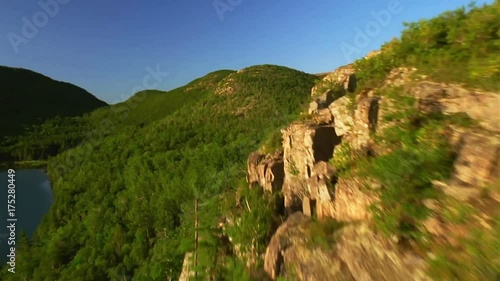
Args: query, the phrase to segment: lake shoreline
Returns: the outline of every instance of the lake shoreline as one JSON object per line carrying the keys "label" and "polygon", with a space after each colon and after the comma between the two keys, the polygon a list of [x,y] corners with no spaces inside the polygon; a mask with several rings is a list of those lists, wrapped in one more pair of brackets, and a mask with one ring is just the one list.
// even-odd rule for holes
{"label": "lake shoreline", "polygon": [[40,169],[44,170],[45,173],[47,173],[47,167],[48,161],[44,160],[33,160],[31,161],[24,161],[4,162],[0,162],[0,170],[5,169],[5,170],[10,169]]}
{"label": "lake shoreline", "polygon": [[[11,190],[15,192],[0,192],[0,200],[3,206],[7,207],[6,203],[12,205],[10,213],[4,212],[0,213],[0,221],[6,221],[10,218],[15,218],[15,232],[18,233],[14,237],[17,247],[22,245],[17,245],[23,235],[19,233],[24,232],[28,241],[33,241],[37,231],[43,221],[43,219],[49,212],[54,202],[54,195],[50,178],[44,169],[38,168],[31,168],[25,169],[17,168],[21,165],[28,166],[39,166],[43,163],[27,162],[29,163],[15,163],[16,168],[13,163],[4,163],[8,165],[7,170],[0,170],[0,178],[5,179],[13,179]],[[0,262],[7,262],[5,258],[12,250],[6,242],[8,232],[4,230],[0,230]],[[14,169],[15,173],[8,173],[8,169]],[[16,201],[9,202],[12,198]],[[9,178],[10,174],[14,175]]]}

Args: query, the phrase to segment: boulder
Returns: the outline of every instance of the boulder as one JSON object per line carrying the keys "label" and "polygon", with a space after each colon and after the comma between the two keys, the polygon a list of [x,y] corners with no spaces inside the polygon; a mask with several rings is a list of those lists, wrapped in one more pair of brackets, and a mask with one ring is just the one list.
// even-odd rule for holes
{"label": "boulder", "polygon": [[493,93],[471,90],[455,85],[448,85],[425,81],[419,83],[415,86],[411,90],[417,99],[417,107],[424,112],[441,112],[445,114],[459,113],[461,112],[465,113],[472,118],[477,120],[483,128],[495,132],[500,132],[500,116],[499,112],[500,104],[500,95]]}
{"label": "boulder", "polygon": [[351,130],[354,125],[354,119],[352,107],[352,102],[348,96],[345,96],[332,103],[329,107],[330,111],[333,116],[334,121],[333,124],[335,128],[337,135],[341,136],[345,134]]}
{"label": "boulder", "polygon": [[394,242],[379,235],[374,232],[365,224],[346,226],[341,230],[336,241],[337,245],[336,252],[341,261],[345,263],[349,271],[355,280],[372,281],[386,281],[431,280],[425,273],[426,264],[423,259],[409,253],[402,252]]}
{"label": "boulder", "polygon": [[[373,189],[379,188],[379,184],[375,182],[368,183],[356,178],[340,178],[335,187],[335,195],[333,204],[332,217],[340,221],[366,221],[371,219],[372,217],[369,207],[379,199],[376,193]],[[365,184],[369,185],[370,191],[364,186]]]}
{"label": "boulder", "polygon": [[371,96],[363,95],[358,97],[358,100],[356,108],[354,112],[354,125],[350,135],[347,139],[351,145],[355,149],[362,150],[366,150],[371,142],[371,134],[375,132],[378,122],[379,108],[379,104],[380,96]]}
{"label": "boulder", "polygon": [[376,96],[369,96],[367,92],[359,95],[354,105],[350,97],[346,96],[339,99],[332,103],[329,108],[334,120],[333,125],[337,134],[343,136],[346,141],[355,149],[363,149],[367,147],[370,141],[370,134],[374,132],[378,124],[379,106],[380,97]]}
{"label": "boulder", "polygon": [[334,252],[318,247],[311,247],[309,239],[311,235],[308,229],[312,219],[300,213],[294,213],[281,225],[273,236],[269,245],[266,250],[264,266],[266,271],[273,281],[279,277],[283,277],[287,280],[306,281],[343,280],[355,281],[343,262],[339,258],[335,257]]}
{"label": "boulder", "polygon": [[480,195],[482,188],[489,184],[491,184],[500,177],[500,169],[499,165],[500,153],[500,140],[497,136],[491,135],[487,132],[482,131],[456,130],[453,137],[450,140],[456,152],[457,156],[454,163],[454,170],[450,181],[446,184],[440,185],[444,192],[460,200],[467,200],[472,197],[476,197]]}
{"label": "boulder", "polygon": [[308,217],[300,213],[294,213],[281,225],[273,236],[269,245],[266,250],[264,266],[266,271],[273,281],[282,276],[285,280],[309,281],[340,280],[394,281],[419,280],[432,280],[426,276],[424,260],[409,253],[402,252],[395,243],[375,233],[365,224],[357,224],[349,225],[337,230],[334,234],[335,240],[334,244],[320,245],[312,243],[314,233],[311,232],[312,220]]}

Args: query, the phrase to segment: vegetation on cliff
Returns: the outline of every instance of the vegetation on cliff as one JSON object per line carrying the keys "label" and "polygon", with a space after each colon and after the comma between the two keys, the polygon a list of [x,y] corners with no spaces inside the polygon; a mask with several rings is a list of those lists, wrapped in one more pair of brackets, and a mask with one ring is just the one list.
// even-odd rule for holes
{"label": "vegetation on cliff", "polygon": [[403,66],[416,67],[420,73],[428,75],[428,77],[437,82],[447,82],[462,83],[470,87],[481,88],[487,90],[500,90],[500,54],[500,1],[496,0],[491,4],[486,4],[480,7],[473,5],[452,11],[448,11],[435,18],[406,24],[406,28],[400,38],[394,39],[383,46],[381,54],[369,60],[364,59],[356,62],[357,76],[362,86],[369,87],[377,86],[392,68]]}

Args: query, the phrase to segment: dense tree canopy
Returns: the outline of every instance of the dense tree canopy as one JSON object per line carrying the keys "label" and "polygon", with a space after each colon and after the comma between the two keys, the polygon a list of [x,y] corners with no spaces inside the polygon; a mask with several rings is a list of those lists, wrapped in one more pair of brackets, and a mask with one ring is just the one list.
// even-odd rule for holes
{"label": "dense tree canopy", "polygon": [[[225,200],[221,194],[235,188],[235,183],[244,176],[245,162],[249,153],[257,148],[262,139],[294,119],[308,100],[310,89],[314,83],[314,76],[281,67],[265,65],[249,68],[239,73],[228,71],[213,73],[186,86],[167,93],[158,92],[150,93],[136,103],[122,119],[118,110],[104,109],[79,119],[58,119],[37,128],[32,141],[47,139],[64,145],[76,145],[70,138],[59,141],[57,132],[74,132],[81,145],[50,159],[48,167],[54,190],[54,204],[37,231],[31,246],[20,251],[18,259],[25,261],[19,265],[18,274],[33,280],[122,280],[134,275],[134,280],[165,280],[165,276],[178,278],[185,251],[193,248],[193,203],[196,196],[200,201],[200,230],[206,234],[200,249],[200,266],[211,267],[213,252],[219,248],[217,239],[210,241],[221,212],[221,202]],[[111,128],[103,136],[91,139],[79,135],[82,130],[96,127],[91,123],[109,119]],[[67,128],[59,128],[59,121],[65,124]]]}

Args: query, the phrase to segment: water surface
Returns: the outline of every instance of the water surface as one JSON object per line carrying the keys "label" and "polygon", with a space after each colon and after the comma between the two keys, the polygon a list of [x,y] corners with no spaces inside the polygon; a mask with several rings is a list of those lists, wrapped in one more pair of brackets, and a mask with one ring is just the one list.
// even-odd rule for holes
{"label": "water surface", "polygon": [[[43,170],[33,169],[26,170],[15,170],[15,191],[15,214],[17,219],[16,226],[16,238],[19,238],[20,231],[23,230],[31,238],[43,217],[48,211],[53,201],[53,198],[49,179]],[[0,170],[0,260],[3,264],[7,260],[6,256],[7,252],[10,247],[7,243],[8,233],[7,225],[11,222],[7,222],[8,216],[7,206],[8,194],[8,175],[7,170]]]}

